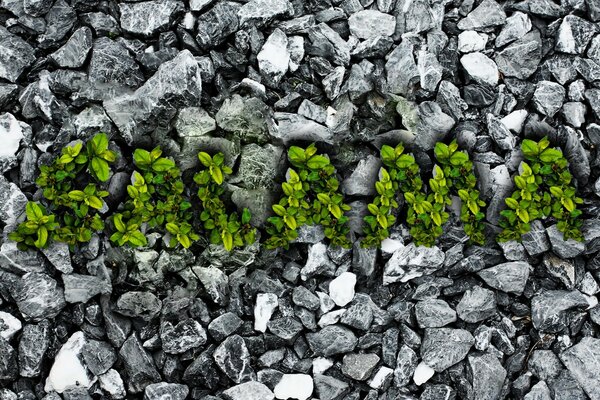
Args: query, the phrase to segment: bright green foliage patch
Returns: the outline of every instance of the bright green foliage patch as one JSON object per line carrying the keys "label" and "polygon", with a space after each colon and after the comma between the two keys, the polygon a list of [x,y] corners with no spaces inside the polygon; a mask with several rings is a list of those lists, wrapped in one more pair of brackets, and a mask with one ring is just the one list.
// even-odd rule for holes
{"label": "bright green foliage patch", "polygon": [[576,190],[572,183],[572,176],[568,169],[568,162],[559,149],[551,148],[549,140],[545,137],[538,142],[526,139],[521,144],[522,151],[527,161],[521,162],[520,173],[514,180],[517,188],[509,198],[505,199],[508,208],[501,212],[502,218],[499,225],[504,228],[498,237],[498,241],[521,240],[521,236],[530,231],[530,222],[540,218],[544,219],[550,216],[556,218],[558,230],[562,232],[565,240],[571,239],[582,241],[583,237],[580,229],[582,222],[578,219],[582,212],[577,209],[577,204],[581,204],[583,200],[576,196]]}
{"label": "bright green foliage patch", "polygon": [[265,242],[268,248],[284,247],[288,248],[289,242],[297,238],[297,227],[304,224],[320,224],[325,227],[325,236],[335,245],[349,247],[351,244],[348,238],[349,228],[347,224],[348,218],[343,212],[351,210],[349,206],[343,202],[343,197],[339,190],[339,182],[337,178],[335,169],[326,155],[316,154],[317,150],[314,142],[305,149],[292,145],[288,151],[288,158],[293,168],[289,168],[286,175],[286,181],[282,185],[284,195],[279,202],[272,207],[276,215],[268,219],[269,225],[266,231],[272,236]]}
{"label": "bright green foliage patch", "polygon": [[35,247],[39,249],[47,247],[49,238],[59,226],[55,221],[55,215],[49,215],[44,207],[34,202],[28,202],[26,206],[26,221],[20,224],[16,231],[12,232],[8,235],[9,239],[18,243],[18,248],[24,250]]}
{"label": "bright green foliage patch", "polygon": [[480,209],[486,205],[479,197],[480,193],[476,188],[477,181],[475,176],[472,171],[473,165],[467,152],[458,150],[458,145],[454,139],[449,145],[440,142],[436,144],[434,150],[436,158],[441,165],[445,176],[447,177],[447,185],[453,193],[457,194],[461,200],[461,207],[460,218],[463,223],[464,232],[470,237],[471,242],[479,244],[483,244],[485,241],[483,220],[485,215]]}
{"label": "bright green foliage patch", "polygon": [[232,169],[224,164],[224,155],[220,152],[211,157],[207,152],[200,152],[198,156],[203,168],[194,177],[194,181],[200,186],[197,193],[201,202],[202,210],[200,216],[204,229],[208,232],[211,243],[216,244],[223,244],[226,250],[230,251],[235,247],[240,247],[253,243],[256,235],[256,229],[249,224],[251,215],[248,209],[243,210],[241,217],[235,212],[228,215],[225,204],[222,199],[224,192],[223,184],[224,178],[232,173]]}

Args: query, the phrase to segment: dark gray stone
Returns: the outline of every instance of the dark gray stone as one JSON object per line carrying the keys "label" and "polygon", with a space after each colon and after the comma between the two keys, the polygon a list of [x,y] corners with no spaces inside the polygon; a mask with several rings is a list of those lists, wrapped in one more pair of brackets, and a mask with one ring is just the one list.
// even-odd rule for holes
{"label": "dark gray stone", "polygon": [[140,318],[146,321],[149,321],[156,317],[161,311],[162,303],[153,293],[136,291],[131,291],[125,293],[118,298],[116,304],[116,311],[123,315],[134,318]]}
{"label": "dark gray stone", "polygon": [[563,368],[563,367],[558,357],[550,350],[534,350],[528,360],[528,367],[535,377],[543,381],[548,381],[557,378]]}
{"label": "dark gray stone", "polygon": [[461,300],[455,308],[460,319],[470,323],[476,323],[495,316],[497,312],[495,294],[490,290],[479,287],[474,288],[466,291]]}
{"label": "dark gray stone", "polygon": [[527,262],[521,261],[510,262],[504,263],[476,272],[490,287],[509,293],[513,293],[518,295],[522,293],[524,289],[528,279],[531,266]]}
{"label": "dark gray stone", "polygon": [[583,18],[573,15],[566,15],[557,31],[556,42],[555,47],[557,51],[569,54],[582,54],[590,40],[597,32],[596,26]]}
{"label": "dark gray stone", "polygon": [[127,374],[128,391],[131,393],[140,393],[150,384],[155,383],[161,380],[161,376],[157,370],[151,355],[143,348],[136,335],[132,334],[123,344],[119,352],[120,357],[123,362],[124,369]]}
{"label": "dark gray stone", "polygon": [[102,341],[87,339],[83,347],[82,352],[86,367],[95,375],[98,376],[108,371],[114,364],[117,360],[117,355],[114,349],[109,343]]}
{"label": "dark gray stone", "polygon": [[357,339],[353,332],[349,329],[338,325],[330,325],[315,333],[307,333],[306,338],[310,347],[315,354],[321,356],[328,357],[333,355],[345,353],[353,351],[357,344]]}
{"label": "dark gray stone", "polygon": [[462,329],[440,328],[426,329],[420,351],[422,361],[437,372],[441,372],[464,359],[475,342],[473,336],[467,331]]}
{"label": "dark gray stone", "polygon": [[351,389],[350,385],[343,381],[327,375],[318,374],[314,376],[314,380],[315,390],[317,395],[320,400],[334,400],[344,398],[348,393]]}
{"label": "dark gray stone", "polygon": [[189,393],[189,387],[183,384],[161,382],[159,383],[151,384],[146,387],[144,393],[144,400],[185,400]]}
{"label": "dark gray stone", "polygon": [[385,66],[387,82],[387,88],[390,93],[406,96],[415,85],[419,78],[419,72],[413,54],[414,45],[409,40],[403,40],[389,55]]}
{"label": "dark gray stone", "polygon": [[45,17],[46,25],[45,33],[38,37],[38,41],[42,48],[50,48],[56,46],[70,33],[77,22],[77,15],[73,7],[72,7],[64,0],[57,0],[46,15]]}
{"label": "dark gray stone", "polygon": [[24,275],[11,289],[11,294],[17,305],[22,315],[26,321],[40,321],[47,318],[53,318],[57,316],[66,305],[63,290],[53,278],[43,273],[38,273],[32,272]]}
{"label": "dark gray stone", "polygon": [[18,354],[19,374],[24,377],[32,378],[40,375],[42,368],[42,364],[45,355],[50,345],[51,339],[51,326],[48,320],[44,320],[38,324],[25,324],[19,341]]}
{"label": "dark gray stone", "polygon": [[542,44],[540,33],[534,29],[518,40],[508,46],[496,55],[495,60],[499,70],[504,76],[513,77],[520,79],[526,79],[532,75],[537,69],[542,59],[542,52],[541,48]]}
{"label": "dark gray stone", "polygon": [[205,344],[207,340],[206,332],[199,322],[198,322],[193,319],[189,318],[183,320],[175,325],[169,321],[165,321],[161,324],[160,335],[163,349],[166,353],[173,354],[180,354],[192,349],[199,347]]}
{"label": "dark gray stone", "polygon": [[269,321],[267,325],[271,333],[280,338],[291,341],[297,337],[303,329],[302,325],[297,319],[290,317],[284,317]]}
{"label": "dark gray stone", "polygon": [[197,28],[197,34],[196,39],[199,45],[203,48],[210,48],[222,44],[228,36],[237,31],[239,26],[239,19],[237,14],[241,6],[237,3],[225,1],[226,2],[219,2],[208,11],[198,17]]}
{"label": "dark gray stone", "polygon": [[308,41],[307,53],[316,56],[324,57],[325,58],[337,65],[346,66],[350,63],[350,53],[351,47],[340,35],[325,23],[321,23],[310,28],[308,33],[309,43]]}
{"label": "dark gray stone", "polygon": [[50,55],[52,58],[60,67],[67,68],[78,68],[83,65],[92,46],[92,33],[90,28],[86,27],[82,27],[75,31],[66,44]]}
{"label": "dark gray stone", "polygon": [[240,20],[240,27],[256,26],[258,29],[269,24],[277,19],[285,19],[294,15],[294,9],[291,3],[287,0],[251,0],[242,6],[237,13]]}
{"label": "dark gray stone", "polygon": [[243,322],[237,315],[231,312],[227,312],[214,319],[208,326],[208,331],[211,337],[217,341],[222,341],[227,337],[234,333],[242,326]]}
{"label": "dark gray stone", "polygon": [[453,127],[455,123],[454,119],[443,112],[440,106],[437,103],[430,101],[419,103],[418,110],[418,118],[415,135],[415,145],[420,149],[425,151],[433,149],[436,142],[443,140]]}
{"label": "dark gray stone", "polygon": [[403,344],[398,352],[396,360],[396,366],[394,372],[394,384],[399,387],[402,387],[408,385],[412,379],[418,363],[418,357],[414,350],[409,347],[405,344]]}
{"label": "dark gray stone", "polygon": [[6,79],[11,82],[16,82],[26,68],[30,66],[35,61],[34,50],[29,44],[16,35],[11,34],[5,27],[0,26],[0,78]]}
{"label": "dark gray stone", "polygon": [[134,88],[136,88],[144,82],[144,77],[139,66],[127,49],[117,42],[103,36],[94,42],[88,74],[91,83],[118,84]]}
{"label": "dark gray stone", "polygon": [[150,1],[128,3],[119,3],[120,18],[121,26],[124,31],[134,35],[139,35],[145,37],[151,37],[170,28],[178,16],[182,13],[185,8],[183,2],[172,0],[152,0]]}
{"label": "dark gray stone", "polygon": [[66,302],[71,303],[87,303],[90,299],[99,294],[110,294],[112,291],[112,286],[110,281],[95,276],[76,274],[63,274],[64,294]]}
{"label": "dark gray stone", "polygon": [[591,305],[587,297],[578,291],[551,290],[547,290],[531,298],[531,312],[533,324],[535,328],[542,332],[555,333],[563,331],[568,325],[570,321],[569,315],[569,311],[575,311],[585,309]]}
{"label": "dark gray stone", "polygon": [[506,19],[506,15],[501,5],[493,0],[485,0],[479,4],[479,5],[457,24],[457,27],[462,30],[476,30],[505,24]]}
{"label": "dark gray stone", "polygon": [[242,337],[238,335],[233,335],[224,340],[214,351],[213,357],[218,367],[232,380],[236,383],[240,383],[249,380],[255,380],[255,373],[251,365],[250,354]]}
{"label": "dark gray stone", "polygon": [[559,356],[561,360],[586,393],[592,399],[600,399],[600,340],[589,337],[584,337],[579,343],[563,352]]}
{"label": "dark gray stone", "polygon": [[342,373],[352,379],[359,381],[363,381],[369,378],[380,360],[380,359],[376,354],[368,353],[363,354],[346,354],[343,358],[341,369]]}
{"label": "dark gray stone", "polygon": [[563,104],[566,93],[564,87],[557,83],[549,81],[541,81],[536,84],[536,89],[533,96],[533,102],[539,112],[547,116],[552,117],[559,111]]}
{"label": "dark gray stone", "polygon": [[471,371],[473,390],[473,396],[478,399],[496,399],[501,398],[503,388],[507,373],[498,359],[494,355],[487,353],[488,354],[471,355],[468,357],[469,367]]}
{"label": "dark gray stone", "polygon": [[444,253],[437,247],[431,247],[417,246],[411,243],[409,245],[403,246],[394,252],[392,256],[385,265],[384,272],[383,283],[388,284],[396,282],[406,282],[417,277],[430,274],[441,268],[444,261]]}
{"label": "dark gray stone", "polygon": [[415,316],[420,327],[423,328],[439,328],[454,322],[457,320],[456,312],[449,306],[447,302],[441,299],[426,299],[428,300],[419,301],[415,306]]}

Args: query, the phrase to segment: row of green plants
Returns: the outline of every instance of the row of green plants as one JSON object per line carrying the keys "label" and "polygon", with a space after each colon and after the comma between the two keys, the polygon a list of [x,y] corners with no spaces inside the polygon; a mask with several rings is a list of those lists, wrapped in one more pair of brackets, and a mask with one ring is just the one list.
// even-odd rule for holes
{"label": "row of green plants", "polygon": [[[41,200],[26,205],[26,220],[8,235],[21,249],[44,248],[52,241],[64,242],[73,247],[90,241],[94,233],[106,232],[115,245],[137,247],[148,245],[148,234],[154,232],[162,234],[168,246],[189,248],[202,236],[229,250],[256,242],[257,228],[250,224],[251,214],[249,210],[229,212],[224,185],[232,169],[224,163],[224,154],[199,152],[200,168],[194,176],[195,194],[191,196],[182,179],[181,171],[173,160],[163,156],[160,147],[152,150],[136,149],[133,155],[134,168],[126,199],[109,217],[105,198],[110,195],[105,189],[117,154],[109,148],[109,138],[100,132],[86,143],[65,147],[52,164],[42,166],[36,182],[41,192]],[[486,241],[483,209],[486,205],[475,186],[477,182],[468,153],[459,149],[455,140],[449,144],[437,143],[433,152],[437,163],[427,184],[422,180],[420,168],[413,155],[405,152],[403,145],[381,147],[382,166],[374,186],[377,194],[368,207],[361,246],[378,247],[390,234],[390,229],[402,215],[416,245],[432,246],[443,233],[443,227],[449,218],[448,208],[452,203],[452,194],[460,199],[460,219],[471,243],[482,244]],[[347,213],[351,208],[344,201],[336,171],[327,154],[319,154],[314,143],[305,148],[291,146],[288,151],[289,165],[280,200],[272,206],[273,215],[267,219],[265,247],[270,248],[287,248],[298,236],[298,229],[303,225],[323,225],[325,237],[333,244],[345,247],[351,246]],[[577,196],[567,161],[560,150],[552,147],[546,137],[537,142],[525,138],[521,147],[525,158],[515,179],[516,191],[505,200],[507,208],[501,212],[499,241],[521,240],[522,235],[530,231],[530,221],[553,217],[565,239],[582,240],[579,204],[583,201]]]}

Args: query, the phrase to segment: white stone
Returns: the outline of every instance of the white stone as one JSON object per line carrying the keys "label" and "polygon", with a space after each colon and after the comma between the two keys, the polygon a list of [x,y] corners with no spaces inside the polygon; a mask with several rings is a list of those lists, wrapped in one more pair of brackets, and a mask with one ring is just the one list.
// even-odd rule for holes
{"label": "white stone", "polygon": [[22,329],[22,324],[20,320],[8,313],[0,311],[0,336],[6,340],[10,340],[16,333]]}
{"label": "white stone", "polygon": [[360,39],[367,39],[376,36],[390,36],[394,34],[396,24],[396,20],[394,16],[375,10],[362,10],[351,15],[348,19],[349,28],[352,35]]}
{"label": "white stone", "polygon": [[400,240],[388,238],[386,238],[381,242],[381,246],[380,247],[383,253],[392,254],[397,250],[403,247],[404,247],[404,243]]}
{"label": "white stone", "polygon": [[516,133],[521,133],[526,118],[528,114],[527,110],[521,109],[523,110],[516,110],[507,115],[501,119],[501,122],[510,130]]}
{"label": "white stone", "polygon": [[342,315],[346,312],[346,308],[341,308],[343,309],[340,309],[323,314],[317,323],[319,327],[323,328],[323,327],[331,325],[338,323]]}
{"label": "white stone", "polygon": [[374,389],[379,389],[385,386],[391,377],[394,371],[393,369],[383,366],[375,373],[372,379],[368,382],[369,386]]}
{"label": "white stone", "polygon": [[471,30],[465,31],[459,34],[458,39],[458,50],[463,53],[468,53],[476,51],[484,50],[488,40],[488,35]]}
{"label": "white stone", "polygon": [[343,307],[352,301],[354,297],[355,293],[354,288],[357,280],[355,274],[348,272],[344,272],[339,276],[331,281],[329,285],[329,295],[334,302],[340,307]]}
{"label": "white stone", "polygon": [[18,120],[10,113],[6,113],[1,115],[0,116],[0,161],[5,158],[10,158],[15,157],[17,151],[18,151],[20,143],[24,136],[23,130]]}
{"label": "white stone", "polygon": [[416,368],[413,376],[413,380],[416,385],[419,386],[426,382],[435,374],[435,370],[423,362],[421,362]]}
{"label": "white stone", "polygon": [[192,12],[187,12],[184,17],[182,23],[184,28],[191,31],[195,28],[196,19]]}
{"label": "white stone", "polygon": [[306,374],[284,374],[278,384],[275,386],[274,390],[275,398],[283,400],[291,399],[300,400],[306,400],[310,398],[314,389],[314,384],[311,376]]}
{"label": "white stone", "polygon": [[287,48],[290,56],[289,65],[289,71],[294,72],[298,69],[303,58],[305,54],[304,49],[304,37],[300,36],[292,36],[288,38],[288,43]]}
{"label": "white stone", "polygon": [[318,291],[316,293],[319,299],[320,303],[320,309],[322,313],[326,313],[332,310],[335,306],[335,304],[331,298],[325,293]]}
{"label": "white stone", "polygon": [[257,56],[258,65],[261,73],[265,79],[269,80],[271,84],[276,85],[284,76],[288,69],[290,61],[290,55],[288,51],[288,40],[285,34],[280,29],[276,28],[266,41]]}
{"label": "white stone", "polygon": [[587,309],[588,310],[594,308],[598,305],[598,300],[596,296],[585,296],[587,297],[586,301],[587,300],[589,305]]}
{"label": "white stone", "polygon": [[61,348],[55,358],[47,379],[44,389],[47,392],[55,391],[59,393],[64,392],[67,388],[78,387],[89,388],[95,383],[96,378],[91,379],[87,369],[83,363],[83,357],[81,352],[86,341],[83,331],[80,331],[73,334]]}
{"label": "white stone", "polygon": [[115,369],[111,369],[98,377],[100,386],[100,388],[106,392],[114,399],[124,399],[126,396],[126,392],[123,381],[119,373]]}
{"label": "white stone", "polygon": [[317,357],[313,359],[312,366],[312,371],[314,375],[321,374],[322,374],[332,367],[334,363],[331,359],[323,357]]}
{"label": "white stone", "polygon": [[278,299],[277,295],[270,293],[261,293],[257,295],[255,308],[254,309],[254,315],[255,319],[254,328],[255,330],[263,333],[266,332],[267,325],[273,313],[278,306]]}
{"label": "white stone", "polygon": [[479,83],[486,83],[496,87],[499,77],[498,69],[496,63],[491,59],[485,55],[479,52],[467,54],[461,57],[460,61],[462,66],[467,72],[469,76]]}

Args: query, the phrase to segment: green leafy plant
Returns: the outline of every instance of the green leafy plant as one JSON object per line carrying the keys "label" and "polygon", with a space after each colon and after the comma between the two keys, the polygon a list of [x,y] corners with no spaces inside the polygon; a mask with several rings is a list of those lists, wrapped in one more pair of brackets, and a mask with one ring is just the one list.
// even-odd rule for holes
{"label": "green leafy plant", "polygon": [[538,142],[527,139],[523,140],[521,148],[526,160],[520,164],[520,174],[514,178],[516,189],[509,198],[504,200],[508,208],[501,212],[500,226],[504,229],[498,237],[498,241],[521,240],[522,235],[530,231],[530,222],[537,219],[545,219],[552,216],[557,222],[557,227],[563,234],[565,240],[571,239],[582,241],[581,224],[580,216],[582,212],[577,209],[577,204],[581,204],[583,200],[576,196],[576,191],[572,183],[572,176],[568,169],[568,162],[559,149],[552,148],[546,136]]}
{"label": "green leafy plant", "polygon": [[343,197],[339,191],[339,182],[337,178],[335,169],[326,155],[316,154],[317,150],[314,142],[305,149],[292,145],[288,151],[288,159],[293,168],[289,168],[286,174],[286,182],[282,183],[282,188],[284,195],[277,204],[272,207],[276,215],[269,218],[267,232],[270,236],[265,243],[268,248],[289,247],[289,242],[297,238],[297,228],[304,224],[319,224],[323,226],[325,235],[332,244],[347,247],[351,245],[347,236],[349,232],[348,219],[343,213],[350,210],[350,206],[343,202]]}
{"label": "green leafy plant", "polygon": [[459,151],[457,142],[454,140],[448,145],[440,142],[436,143],[434,151],[436,158],[441,165],[445,176],[447,177],[447,184],[451,191],[457,194],[461,200],[461,207],[460,218],[463,223],[463,227],[471,242],[479,244],[484,244],[485,240],[483,219],[486,217],[481,208],[485,207],[486,203],[480,199],[480,193],[476,188],[476,178],[473,172],[473,165],[469,158],[468,152],[463,151]]}
{"label": "green leafy plant", "polygon": [[116,221],[113,217],[113,222],[116,232],[111,236],[111,240],[119,245],[126,244],[136,247],[146,245],[147,241],[142,232],[143,227],[163,233],[170,233],[169,246],[174,247],[180,244],[186,249],[200,237],[193,230],[189,222],[192,218],[191,205],[185,194],[185,189],[181,176],[181,172],[173,160],[162,156],[162,150],[157,147],[150,151],[139,149],[134,150],[134,163],[137,169],[132,173],[132,184],[127,186],[128,200],[124,205],[122,215]]}
{"label": "green leafy plant", "polygon": [[[225,177],[232,173],[231,168],[224,164],[224,155],[220,151],[213,156],[205,152],[199,152],[198,157],[202,166],[200,171],[194,175],[194,181],[199,185],[198,192],[202,210],[200,216],[204,228],[208,233],[211,244],[222,244],[226,250],[230,251],[235,247],[240,247],[253,243],[256,236],[256,228],[250,226],[251,212],[245,207],[240,217],[237,212],[227,214],[226,206],[222,198],[225,191],[223,185]],[[187,236],[188,226],[181,226],[177,228],[171,225],[170,233]]]}
{"label": "green leafy plant", "polygon": [[9,233],[8,238],[13,241],[17,242],[17,247],[21,250],[26,250],[34,247],[40,249],[47,247],[50,236],[58,227],[58,223],[55,222],[55,216],[47,213],[46,208],[39,204],[34,202],[28,202],[26,206],[26,221],[20,224],[14,232]]}

